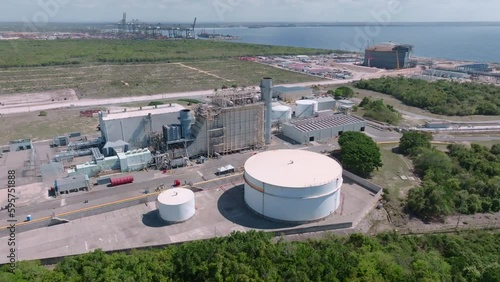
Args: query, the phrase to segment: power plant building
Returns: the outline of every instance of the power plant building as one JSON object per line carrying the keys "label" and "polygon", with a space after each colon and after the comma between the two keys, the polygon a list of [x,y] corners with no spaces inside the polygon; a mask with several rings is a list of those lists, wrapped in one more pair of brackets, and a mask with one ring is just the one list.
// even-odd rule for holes
{"label": "power plant building", "polygon": [[367,47],[365,51],[364,61],[363,65],[365,66],[378,68],[385,69],[400,69],[409,68],[413,66],[411,60],[413,49],[413,45],[401,44],[397,44],[390,42]]}
{"label": "power plant building", "polygon": [[319,220],[332,214],[339,207],[341,199],[340,195],[343,182],[341,165],[333,159],[320,154],[303,150],[276,150],[260,153],[249,158],[245,163],[244,184],[244,199],[247,206],[253,211],[263,217],[279,221],[292,222],[309,222]]}
{"label": "power plant building", "polygon": [[336,114],[331,116],[317,117],[300,120],[293,120],[282,125],[283,134],[287,137],[301,144],[329,139],[340,136],[343,132],[352,131],[365,131],[366,125],[366,121],[360,118],[351,115],[341,114]]}
{"label": "power plant building", "polygon": [[219,155],[250,149],[261,148],[264,144],[264,108],[260,94],[256,91],[245,91],[238,93],[230,89],[225,91],[221,91],[213,97],[211,104],[199,104],[192,110],[181,110],[178,123],[163,126],[163,141],[166,146],[164,151],[170,160],[158,160],[157,163],[172,163],[173,160],[201,156],[215,157]]}
{"label": "power plant building", "polygon": [[141,109],[133,111],[128,110],[116,113],[99,112],[99,119],[102,136],[106,142],[112,142],[121,140],[129,144],[131,148],[141,148],[148,147],[151,135],[154,133],[162,133],[164,125],[174,124],[179,122],[180,111],[186,109],[178,104],[171,104],[171,106],[167,105],[163,105],[155,107],[142,107]]}
{"label": "power plant building", "polygon": [[278,98],[279,100],[292,102],[298,100],[302,99],[304,97],[308,97],[313,95],[312,90],[311,88],[303,87],[292,87],[276,86],[274,87],[273,88],[273,98]]}

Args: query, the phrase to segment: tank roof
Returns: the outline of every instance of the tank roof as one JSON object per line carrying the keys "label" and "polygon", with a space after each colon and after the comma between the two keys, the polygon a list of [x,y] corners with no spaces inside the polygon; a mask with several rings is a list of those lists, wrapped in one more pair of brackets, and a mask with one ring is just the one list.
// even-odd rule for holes
{"label": "tank roof", "polygon": [[194,198],[194,194],[191,190],[183,188],[172,188],[174,189],[169,189],[163,192],[158,195],[158,200],[161,204],[168,205],[180,205],[185,203],[189,201]]}
{"label": "tank roof", "polygon": [[333,159],[317,153],[303,150],[294,150],[286,149],[284,150],[277,150],[260,153],[249,158],[245,164],[245,173],[258,180],[267,184],[284,187],[295,188],[307,188],[312,186],[323,185],[333,181],[341,175],[342,171],[341,165]]}

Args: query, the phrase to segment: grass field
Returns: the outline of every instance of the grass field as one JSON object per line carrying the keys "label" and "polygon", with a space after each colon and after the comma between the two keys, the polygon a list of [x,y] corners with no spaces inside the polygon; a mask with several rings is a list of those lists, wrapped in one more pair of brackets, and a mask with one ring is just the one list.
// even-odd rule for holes
{"label": "grass field", "polygon": [[44,117],[38,116],[39,112],[31,112],[18,115],[10,115],[0,117],[0,127],[2,130],[0,137],[0,144],[8,144],[9,141],[25,138],[30,138],[34,140],[42,140],[51,139],[61,134],[72,132],[81,132],[82,134],[95,133],[98,122],[98,118],[89,118],[79,117],[79,110],[48,110],[48,115]]}
{"label": "grass field", "polygon": [[[384,188],[386,193],[388,193],[389,201],[385,207],[391,214],[393,222],[397,225],[406,224],[406,218],[402,210],[402,204],[409,190],[419,184],[419,180],[412,174],[413,167],[411,161],[407,158],[401,155],[392,152],[392,149],[397,147],[397,145],[379,145],[380,148],[383,167],[373,173],[370,181]],[[412,177],[416,180],[402,180],[400,176]]]}
{"label": "grass field", "polygon": [[[110,65],[51,67],[27,68],[13,68],[5,70],[0,70],[0,94],[6,94],[28,92],[35,92],[66,88],[75,88],[82,97],[114,97],[144,95],[164,93],[180,92],[220,88],[224,85],[229,86],[233,84],[242,85],[257,85],[261,78],[265,76],[272,76],[275,84],[312,81],[320,81],[321,79],[287,71],[251,62],[242,61],[234,59],[218,60],[191,63],[174,63]],[[122,81],[128,83],[127,87]]]}
{"label": "grass field", "polygon": [[0,67],[52,66],[57,65],[89,64],[102,63],[127,63],[150,62],[180,62],[231,58],[241,56],[274,55],[325,54],[332,53],[332,50],[303,48],[297,47],[278,46],[247,44],[243,43],[201,40],[102,40],[95,39],[91,40],[20,40],[0,41]]}

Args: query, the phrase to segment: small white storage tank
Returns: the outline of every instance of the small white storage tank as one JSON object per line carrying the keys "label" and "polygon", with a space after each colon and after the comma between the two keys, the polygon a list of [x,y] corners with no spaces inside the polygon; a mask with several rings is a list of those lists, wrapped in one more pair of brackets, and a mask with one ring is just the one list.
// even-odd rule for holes
{"label": "small white storage tank", "polygon": [[290,107],[282,105],[272,106],[272,120],[275,121],[283,121],[290,120],[292,115],[292,110]]}
{"label": "small white storage tank", "polygon": [[172,188],[174,189],[169,189],[161,193],[158,197],[158,210],[161,218],[168,222],[181,222],[187,220],[192,217],[195,213],[195,199],[194,194],[191,190],[183,188]]}
{"label": "small white storage tank", "polygon": [[315,115],[318,110],[318,102],[313,100],[297,100],[296,102],[295,117],[298,118],[302,118],[311,117]]}

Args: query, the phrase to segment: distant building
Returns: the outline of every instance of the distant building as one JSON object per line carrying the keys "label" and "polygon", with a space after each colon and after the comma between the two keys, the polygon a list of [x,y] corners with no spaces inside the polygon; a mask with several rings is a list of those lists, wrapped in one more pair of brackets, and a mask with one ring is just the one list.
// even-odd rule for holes
{"label": "distant building", "polygon": [[389,42],[368,47],[365,51],[364,63],[362,64],[365,66],[386,69],[401,69],[408,68],[412,67],[410,60],[413,50],[413,46],[405,44],[397,44]]}
{"label": "distant building", "polygon": [[491,72],[492,70],[489,66],[488,64],[484,64],[480,63],[478,64],[470,64],[458,66],[457,69],[460,70],[470,72]]}
{"label": "distant building", "polygon": [[33,148],[32,140],[30,139],[21,139],[17,140],[11,141],[9,143],[9,150],[12,152],[24,150],[29,150]]}
{"label": "distant building", "polygon": [[330,97],[322,97],[315,100],[318,102],[318,111],[333,110],[336,106],[336,101],[334,98]]}
{"label": "distant building", "polygon": [[277,86],[273,88],[273,98],[277,98],[283,101],[294,101],[299,100],[303,97],[311,96],[312,94],[312,90],[311,88],[301,87],[291,87]]}
{"label": "distant building", "polygon": [[319,141],[333,138],[338,136],[347,131],[365,131],[366,121],[360,118],[354,116],[342,114],[337,114],[330,116],[320,117],[301,120],[297,120],[286,123],[282,125],[284,135],[289,138],[297,142],[302,144],[315,141]]}

